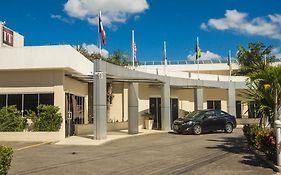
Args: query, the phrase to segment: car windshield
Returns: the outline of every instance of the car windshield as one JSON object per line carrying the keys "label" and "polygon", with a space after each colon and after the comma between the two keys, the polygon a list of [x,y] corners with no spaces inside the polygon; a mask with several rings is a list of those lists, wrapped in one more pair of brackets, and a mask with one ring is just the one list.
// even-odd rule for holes
{"label": "car windshield", "polygon": [[184,118],[190,119],[194,119],[199,118],[202,114],[203,113],[205,112],[203,111],[194,111],[190,113]]}

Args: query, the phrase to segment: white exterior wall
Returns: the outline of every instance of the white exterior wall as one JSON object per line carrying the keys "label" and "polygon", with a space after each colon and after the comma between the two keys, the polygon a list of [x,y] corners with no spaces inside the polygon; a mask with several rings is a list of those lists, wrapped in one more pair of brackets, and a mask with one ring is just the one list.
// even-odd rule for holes
{"label": "white exterior wall", "polygon": [[42,71],[0,71],[0,90],[1,94],[15,94],[38,93],[54,93],[54,105],[60,108],[59,112],[62,114],[63,120],[61,129],[57,133],[59,138],[64,138],[65,132],[64,122],[65,114],[65,95],[63,87],[63,83],[64,71],[62,70],[48,70]]}
{"label": "white exterior wall", "polygon": [[13,33],[14,37],[14,41],[13,46],[14,47],[16,48],[17,47],[24,47],[24,36],[23,36],[16,32]]}

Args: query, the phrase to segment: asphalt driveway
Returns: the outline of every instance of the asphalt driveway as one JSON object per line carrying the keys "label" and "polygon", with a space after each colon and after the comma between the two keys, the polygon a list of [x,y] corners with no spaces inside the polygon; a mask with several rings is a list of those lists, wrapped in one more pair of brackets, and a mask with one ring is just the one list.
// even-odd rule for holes
{"label": "asphalt driveway", "polygon": [[[16,150],[15,151],[11,168],[9,172],[10,175],[41,174],[61,174],[80,174],[91,175],[112,174],[116,175],[120,174],[162,174],[207,174],[214,175],[221,174],[225,175],[246,174],[265,174],[274,174],[274,172],[257,159],[254,155],[250,153],[244,143],[243,137],[241,129],[235,129],[233,134],[217,133],[210,133],[197,136],[193,135],[178,135],[170,133],[163,133],[133,137],[114,141],[101,146],[65,146],[50,144],[40,144],[36,143],[32,146]],[[8,144],[13,146],[13,142]]]}

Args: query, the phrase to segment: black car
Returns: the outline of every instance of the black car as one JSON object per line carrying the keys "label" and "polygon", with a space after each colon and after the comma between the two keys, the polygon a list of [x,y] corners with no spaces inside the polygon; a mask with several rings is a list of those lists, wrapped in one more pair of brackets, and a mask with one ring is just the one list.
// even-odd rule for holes
{"label": "black car", "polygon": [[177,133],[185,134],[192,133],[198,135],[204,132],[220,130],[224,130],[227,133],[231,133],[236,126],[236,118],[233,116],[223,111],[219,110],[198,110],[189,114],[183,118],[179,118],[174,121],[172,127],[173,131]]}

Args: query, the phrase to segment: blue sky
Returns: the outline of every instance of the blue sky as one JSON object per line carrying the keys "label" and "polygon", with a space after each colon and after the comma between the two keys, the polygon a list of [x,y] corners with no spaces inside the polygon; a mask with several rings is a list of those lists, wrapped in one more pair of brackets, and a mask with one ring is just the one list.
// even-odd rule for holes
{"label": "blue sky", "polygon": [[135,39],[137,46],[137,58],[142,61],[149,60],[153,61],[162,60],[163,56],[163,41],[167,41],[167,56],[169,60],[180,60],[193,59],[196,37],[199,37],[202,54],[202,59],[208,59],[212,57],[226,57],[229,48],[235,54],[238,45],[247,46],[247,43],[260,41],[274,46],[274,53],[281,57],[281,1],[273,0],[257,0],[253,1],[237,0],[204,0],[200,1],[194,0],[81,0],[8,0],[0,11],[0,21],[6,21],[6,26],[16,31],[25,36],[25,45],[71,44],[72,45],[84,44],[90,51],[96,51],[97,39],[97,22],[96,18],[100,9],[103,13],[103,22],[105,27],[107,44],[104,49],[110,53],[118,49],[126,52],[131,56],[131,30],[135,29]]}

